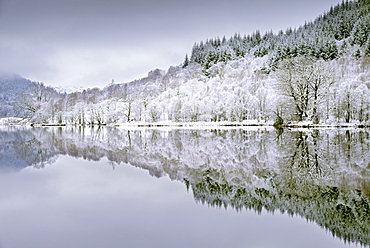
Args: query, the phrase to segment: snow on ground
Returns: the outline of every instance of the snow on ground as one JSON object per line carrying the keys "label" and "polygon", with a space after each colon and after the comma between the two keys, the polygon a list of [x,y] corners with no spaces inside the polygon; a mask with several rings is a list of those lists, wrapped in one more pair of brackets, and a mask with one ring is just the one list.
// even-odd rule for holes
{"label": "snow on ground", "polygon": [[25,123],[21,122],[25,119],[22,118],[12,117],[8,117],[4,118],[0,118],[0,126],[13,126],[22,125]]}

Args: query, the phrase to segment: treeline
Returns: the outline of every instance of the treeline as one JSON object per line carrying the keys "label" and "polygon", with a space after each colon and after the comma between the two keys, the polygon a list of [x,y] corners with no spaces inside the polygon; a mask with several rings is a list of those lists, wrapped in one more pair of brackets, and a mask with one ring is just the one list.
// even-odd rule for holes
{"label": "treeline", "polygon": [[368,125],[370,118],[370,60],[368,56],[358,59],[349,57],[327,62],[323,60],[317,61],[313,58],[299,57],[283,60],[276,71],[266,74],[259,69],[267,62],[267,57],[258,59],[252,56],[237,60],[217,63],[206,71],[211,77],[204,76],[201,65],[193,63],[186,68],[172,67],[167,71],[156,70],[149,73],[148,77],[126,84],[111,84],[102,90],[95,88],[69,94],[59,94],[54,89],[37,82],[17,98],[16,109],[33,124],[84,125],[99,125],[132,122],[156,122],[160,121],[183,122],[218,122],[222,121],[237,122],[251,121],[256,122],[274,122],[278,116],[285,122],[294,121],[309,121],[315,124],[362,123]]}
{"label": "treeline", "polygon": [[26,119],[32,124],[75,125],[93,125],[112,124],[121,121],[127,122],[140,120],[144,114],[144,110],[152,98],[158,95],[161,87],[164,72],[157,69],[149,73],[148,77],[125,84],[111,84],[102,90],[98,88],[86,89],[80,92],[74,92],[69,94],[57,92],[54,88],[47,86],[39,82],[33,82],[27,89],[18,95],[14,105],[17,115]]}
{"label": "treeline", "polygon": [[360,0],[356,1],[346,1],[332,8],[326,13],[322,15],[312,22],[307,22],[302,26],[296,29],[288,28],[285,32],[281,31],[275,34],[271,31],[262,35],[258,30],[251,35],[244,35],[236,34],[229,39],[223,38],[217,38],[194,44],[191,54],[190,61],[198,63],[206,70],[219,62],[225,62],[243,57],[247,54],[252,54],[257,57],[262,57],[269,54],[269,62],[265,69],[268,71],[276,69],[279,61],[288,58],[300,56],[309,56],[325,60],[332,60],[346,55],[361,56],[370,55],[370,4],[369,0]]}

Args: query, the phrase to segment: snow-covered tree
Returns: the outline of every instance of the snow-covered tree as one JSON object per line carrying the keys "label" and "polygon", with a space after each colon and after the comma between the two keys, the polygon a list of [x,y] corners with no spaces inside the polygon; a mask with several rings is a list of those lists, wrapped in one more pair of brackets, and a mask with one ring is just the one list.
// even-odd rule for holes
{"label": "snow-covered tree", "polygon": [[26,117],[30,117],[34,114],[44,105],[48,104],[50,100],[54,97],[58,96],[58,93],[51,87],[46,86],[42,83],[37,82],[31,84],[26,90],[19,94],[15,101],[15,106],[16,110],[23,114]]}

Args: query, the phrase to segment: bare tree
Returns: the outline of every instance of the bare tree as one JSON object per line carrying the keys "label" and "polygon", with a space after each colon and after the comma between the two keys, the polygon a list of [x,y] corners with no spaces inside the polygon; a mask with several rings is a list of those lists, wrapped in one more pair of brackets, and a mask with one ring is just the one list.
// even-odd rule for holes
{"label": "bare tree", "polygon": [[294,113],[297,117],[298,121],[302,121],[309,116],[307,113],[310,94],[310,90],[308,78],[310,78],[310,69],[312,66],[312,61],[307,59],[303,57],[296,57],[285,60],[280,63],[279,68],[276,73],[277,78],[279,82],[279,88],[283,95],[290,97],[293,101],[295,109],[295,113]]}
{"label": "bare tree", "polygon": [[25,117],[32,117],[41,107],[42,103],[47,103],[54,97],[59,94],[51,87],[46,86],[42,83],[37,82],[30,85],[27,90],[19,94],[15,101],[15,107],[16,111],[21,114]]}
{"label": "bare tree", "polygon": [[324,61],[320,60],[313,64],[311,76],[308,81],[312,103],[312,120],[314,124],[319,124],[319,119],[318,108],[319,104],[323,99],[326,94],[327,96],[327,89],[334,83],[335,79],[335,72],[334,68]]}
{"label": "bare tree", "polygon": [[[328,63],[321,61],[316,61],[312,58],[308,57],[295,57],[282,61],[276,73],[277,78],[279,82],[279,88],[283,95],[287,96],[293,101],[295,108],[295,114],[297,117],[298,121],[302,121],[306,119],[311,119],[315,125],[319,123],[319,118],[318,107],[320,102],[325,94],[324,90],[331,86],[334,82],[335,71]],[[311,111],[311,116],[309,115],[309,111]]]}

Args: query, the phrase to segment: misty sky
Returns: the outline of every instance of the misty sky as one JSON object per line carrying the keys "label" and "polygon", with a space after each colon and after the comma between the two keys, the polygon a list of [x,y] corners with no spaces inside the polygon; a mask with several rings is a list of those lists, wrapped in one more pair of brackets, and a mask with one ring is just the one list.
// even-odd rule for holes
{"label": "misty sky", "polygon": [[286,0],[282,1],[264,0],[130,0],[0,0],[0,70],[14,72],[35,81],[41,81],[48,85],[67,87],[105,87],[113,79],[117,82],[126,82],[146,76],[149,71],[156,68],[166,69],[170,66],[182,63],[186,53],[190,54],[193,44],[205,39],[224,36],[229,37],[236,32],[242,34],[251,34],[258,29],[263,33],[269,30],[276,32],[291,27],[296,27],[314,19],[332,6],[338,4],[342,0]]}

